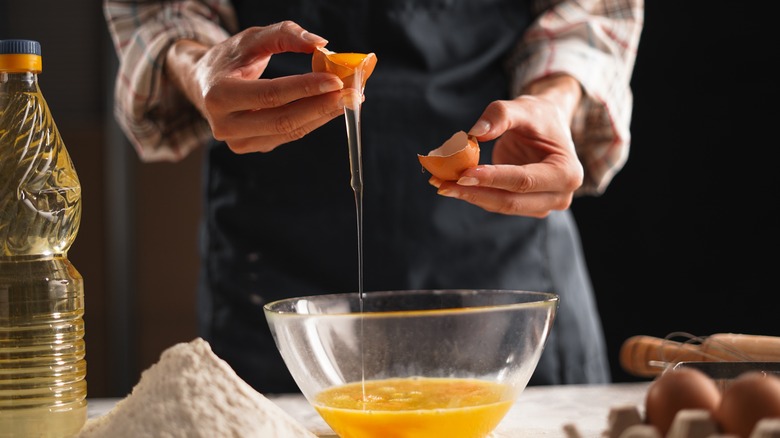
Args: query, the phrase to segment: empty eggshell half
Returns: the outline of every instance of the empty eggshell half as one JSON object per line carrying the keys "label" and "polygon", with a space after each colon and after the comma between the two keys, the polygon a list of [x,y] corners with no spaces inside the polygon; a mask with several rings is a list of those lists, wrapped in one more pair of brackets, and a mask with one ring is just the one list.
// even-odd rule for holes
{"label": "empty eggshell half", "polygon": [[463,131],[459,131],[439,147],[431,151],[426,155],[422,155],[418,154],[419,161],[425,170],[440,179],[448,181],[453,181],[458,179],[463,171],[467,169],[478,165],[480,152],[479,145],[475,137],[469,135]]}

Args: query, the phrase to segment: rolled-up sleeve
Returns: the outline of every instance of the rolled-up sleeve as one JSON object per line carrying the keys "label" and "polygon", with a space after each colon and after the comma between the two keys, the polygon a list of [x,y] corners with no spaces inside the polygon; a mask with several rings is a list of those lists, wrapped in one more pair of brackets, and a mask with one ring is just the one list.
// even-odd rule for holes
{"label": "rolled-up sleeve", "polygon": [[181,39],[191,39],[210,45],[224,41],[236,27],[235,14],[228,0],[196,1],[134,1],[106,0],[102,6],[119,61],[114,93],[114,114],[117,121],[143,161],[178,161],[211,138],[211,129],[192,104],[181,95],[164,76],[164,63],[167,50],[174,41]]}
{"label": "rolled-up sleeve", "polygon": [[539,78],[556,73],[566,73],[576,78],[583,87],[583,98],[572,123],[572,134],[579,158],[585,170],[585,178],[578,194],[602,194],[614,176],[625,165],[630,147],[630,128],[633,100],[630,84],[644,18],[644,0],[575,0],[553,1],[549,0],[534,2],[535,10],[539,11],[533,24],[509,60],[513,95],[519,95],[527,84]]}

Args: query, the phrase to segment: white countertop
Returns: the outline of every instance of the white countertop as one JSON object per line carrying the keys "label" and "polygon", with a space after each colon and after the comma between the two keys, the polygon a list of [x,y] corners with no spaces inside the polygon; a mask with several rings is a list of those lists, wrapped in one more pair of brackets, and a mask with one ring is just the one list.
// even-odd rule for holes
{"label": "white countertop", "polygon": [[[608,416],[612,408],[624,406],[637,406],[643,415],[644,399],[649,382],[641,383],[623,383],[607,385],[534,386],[526,388],[497,429],[493,434],[494,438],[566,437],[564,425],[574,425],[584,438],[599,438],[608,428]],[[268,397],[320,437],[335,437],[332,431],[301,395],[284,395]],[[89,399],[88,410],[90,419],[107,413],[119,399]]]}

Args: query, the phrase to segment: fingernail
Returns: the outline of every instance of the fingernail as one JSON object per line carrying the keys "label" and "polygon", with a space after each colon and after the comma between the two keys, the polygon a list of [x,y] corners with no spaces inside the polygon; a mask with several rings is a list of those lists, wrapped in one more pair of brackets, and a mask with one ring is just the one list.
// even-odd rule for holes
{"label": "fingernail", "polygon": [[478,120],[468,133],[469,135],[478,136],[484,135],[488,133],[491,127],[490,123],[484,120]]}
{"label": "fingernail", "polygon": [[454,191],[450,189],[446,188],[442,189],[438,189],[437,194],[447,197],[457,197],[457,193]]}
{"label": "fingernail", "polygon": [[339,90],[343,88],[343,82],[339,78],[335,77],[334,78],[320,83],[320,90],[322,93],[326,93],[335,91]]}
{"label": "fingernail", "polygon": [[477,178],[471,177],[462,177],[458,179],[457,184],[463,186],[476,186],[479,184],[479,180]]}
{"label": "fingernail", "polygon": [[319,44],[323,43],[327,44],[327,40],[313,33],[306,31],[304,31],[301,35],[302,38],[307,41],[315,44]]}

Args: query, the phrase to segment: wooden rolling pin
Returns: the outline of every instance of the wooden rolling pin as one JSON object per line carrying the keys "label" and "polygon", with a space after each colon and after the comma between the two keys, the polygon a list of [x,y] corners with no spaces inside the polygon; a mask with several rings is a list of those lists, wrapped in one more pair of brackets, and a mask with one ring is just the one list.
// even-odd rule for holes
{"label": "wooden rolling pin", "polygon": [[668,367],[684,361],[719,361],[742,362],[748,361],[761,362],[780,362],[780,337],[757,335],[721,333],[703,337],[699,343],[676,342],[672,340],[640,335],[631,337],[622,344],[619,357],[621,366],[626,372],[639,377],[653,377],[659,375]]}

